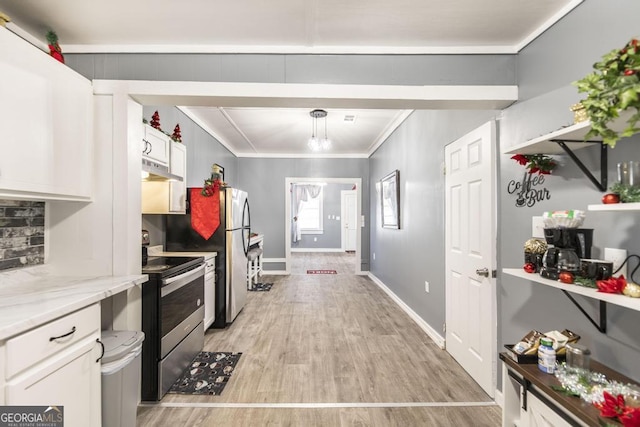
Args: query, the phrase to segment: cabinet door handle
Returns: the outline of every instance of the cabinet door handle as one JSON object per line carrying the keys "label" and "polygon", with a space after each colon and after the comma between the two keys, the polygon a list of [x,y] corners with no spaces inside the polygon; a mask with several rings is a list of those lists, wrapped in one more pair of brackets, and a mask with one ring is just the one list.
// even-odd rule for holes
{"label": "cabinet door handle", "polygon": [[96,358],[96,363],[101,362],[99,361],[103,358],[105,351],[105,347],[102,341],[98,338],[96,340],[97,344],[98,342],[101,346],[101,354],[99,358],[97,360]]}
{"label": "cabinet door handle", "polygon": [[59,336],[54,337],[50,337],[49,340],[50,342],[56,340],[67,337],[71,335],[76,332],[76,328],[77,327],[73,326],[70,332],[67,333]]}

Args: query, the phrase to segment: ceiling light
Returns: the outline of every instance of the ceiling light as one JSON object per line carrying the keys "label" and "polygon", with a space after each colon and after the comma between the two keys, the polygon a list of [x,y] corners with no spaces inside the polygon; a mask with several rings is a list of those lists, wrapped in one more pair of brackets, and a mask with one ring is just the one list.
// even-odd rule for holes
{"label": "ceiling light", "polygon": [[[327,125],[326,121],[327,113],[325,110],[319,109],[315,109],[310,112],[310,116],[312,117],[312,135],[308,142],[308,147],[313,151],[327,150],[331,148],[331,142],[328,138],[327,133]],[[318,133],[318,122],[317,124],[319,118],[324,119],[324,136],[322,139]]]}

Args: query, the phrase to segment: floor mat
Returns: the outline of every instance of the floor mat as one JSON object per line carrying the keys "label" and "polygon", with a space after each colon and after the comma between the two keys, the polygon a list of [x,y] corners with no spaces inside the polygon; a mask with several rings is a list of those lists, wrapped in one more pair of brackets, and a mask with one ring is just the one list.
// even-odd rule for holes
{"label": "floor mat", "polygon": [[233,373],[242,353],[220,352],[200,352],[180,378],[175,382],[168,393],[189,394],[220,395]]}
{"label": "floor mat", "polygon": [[273,283],[262,283],[260,282],[253,285],[253,288],[247,289],[250,291],[270,291],[273,285]]}
{"label": "floor mat", "polygon": [[307,270],[307,274],[337,274],[337,271],[335,270]]}

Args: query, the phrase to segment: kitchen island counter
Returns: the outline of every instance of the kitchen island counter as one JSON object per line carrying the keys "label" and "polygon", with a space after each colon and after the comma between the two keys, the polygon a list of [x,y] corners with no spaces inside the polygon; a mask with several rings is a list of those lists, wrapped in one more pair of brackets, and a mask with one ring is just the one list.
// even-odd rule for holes
{"label": "kitchen island counter", "polygon": [[80,277],[52,275],[44,269],[35,268],[14,271],[0,274],[0,341],[38,326],[141,284],[148,280],[148,276],[142,274],[122,276]]}

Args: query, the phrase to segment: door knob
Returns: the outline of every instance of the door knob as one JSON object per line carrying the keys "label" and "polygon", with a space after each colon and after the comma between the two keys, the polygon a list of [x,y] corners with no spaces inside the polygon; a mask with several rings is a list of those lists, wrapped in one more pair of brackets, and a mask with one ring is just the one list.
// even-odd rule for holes
{"label": "door knob", "polygon": [[489,270],[486,268],[482,268],[484,269],[478,269],[476,270],[476,274],[480,276],[487,277],[488,279],[489,275]]}

